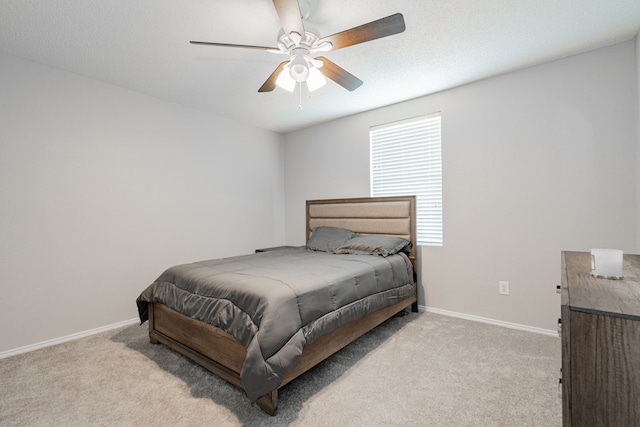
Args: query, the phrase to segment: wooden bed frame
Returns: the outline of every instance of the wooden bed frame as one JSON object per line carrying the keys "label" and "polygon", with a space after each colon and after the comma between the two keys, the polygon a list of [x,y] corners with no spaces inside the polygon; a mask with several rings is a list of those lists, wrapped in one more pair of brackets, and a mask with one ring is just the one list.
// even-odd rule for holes
{"label": "wooden bed frame", "polygon": [[[298,362],[279,387],[279,389],[348,344],[409,306],[417,312],[417,256],[415,210],[415,196],[396,197],[317,200],[307,201],[306,228],[307,242],[313,228],[324,225],[347,228],[359,233],[395,235],[409,239],[413,244],[409,257],[414,267],[414,295],[391,306],[386,307],[342,326],[305,347]],[[240,344],[229,334],[214,326],[183,315],[159,303],[149,303],[149,336],[152,343],[162,343],[185,356],[243,390],[240,374],[246,354],[246,348]],[[274,390],[258,399],[256,404],[269,414],[274,416],[278,405],[278,390]]]}

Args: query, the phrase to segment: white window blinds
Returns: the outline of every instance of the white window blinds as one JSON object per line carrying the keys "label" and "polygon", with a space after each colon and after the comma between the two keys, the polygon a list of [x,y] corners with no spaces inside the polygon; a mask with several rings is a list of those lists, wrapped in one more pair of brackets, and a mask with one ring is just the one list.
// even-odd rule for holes
{"label": "white window blinds", "polygon": [[371,158],[371,193],[373,197],[405,195],[416,195],[417,227],[417,243],[421,244],[441,246],[443,242],[441,140],[441,117],[439,112],[425,116],[373,127],[370,130]]}

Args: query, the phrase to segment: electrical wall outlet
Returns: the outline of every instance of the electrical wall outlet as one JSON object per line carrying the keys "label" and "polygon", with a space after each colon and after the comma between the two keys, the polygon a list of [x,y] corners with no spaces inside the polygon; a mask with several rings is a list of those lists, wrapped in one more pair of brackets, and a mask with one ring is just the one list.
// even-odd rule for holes
{"label": "electrical wall outlet", "polygon": [[499,281],[499,294],[502,295],[510,295],[509,282],[505,281]]}

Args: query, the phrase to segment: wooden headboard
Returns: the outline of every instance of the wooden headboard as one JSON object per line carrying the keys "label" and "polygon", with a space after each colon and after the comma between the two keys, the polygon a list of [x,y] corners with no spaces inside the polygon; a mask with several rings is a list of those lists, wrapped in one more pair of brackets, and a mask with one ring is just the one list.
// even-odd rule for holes
{"label": "wooden headboard", "polygon": [[358,198],[342,199],[310,200],[306,201],[306,242],[310,237],[312,229],[319,226],[328,226],[344,228],[363,234],[380,234],[398,236],[408,239],[413,243],[409,257],[417,273],[416,215],[416,196],[396,196],[394,197]]}

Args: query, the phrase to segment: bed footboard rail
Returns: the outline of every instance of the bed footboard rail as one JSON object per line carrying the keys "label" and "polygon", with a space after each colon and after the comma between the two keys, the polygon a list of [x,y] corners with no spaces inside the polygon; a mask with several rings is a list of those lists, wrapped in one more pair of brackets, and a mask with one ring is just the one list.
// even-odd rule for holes
{"label": "bed footboard rail", "polygon": [[[149,303],[149,335],[151,344],[161,343],[186,357],[242,390],[245,390],[239,375],[246,356],[246,349],[229,334],[216,327],[185,316],[159,303]],[[416,302],[415,293],[414,296],[345,324],[305,347],[299,360],[282,382],[279,389],[309,370],[325,359],[374,328]],[[275,415],[278,407],[278,388],[260,398],[255,403],[269,415]]]}

